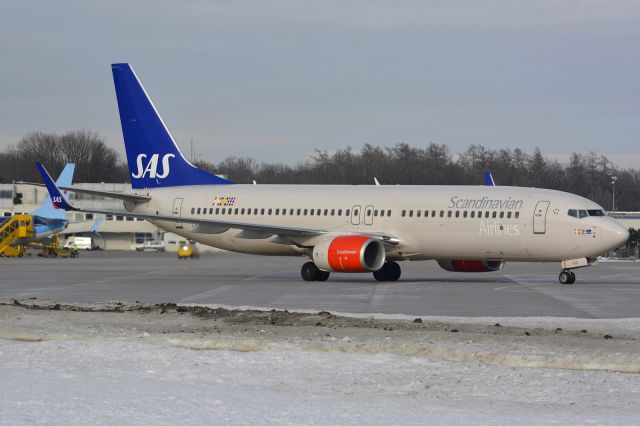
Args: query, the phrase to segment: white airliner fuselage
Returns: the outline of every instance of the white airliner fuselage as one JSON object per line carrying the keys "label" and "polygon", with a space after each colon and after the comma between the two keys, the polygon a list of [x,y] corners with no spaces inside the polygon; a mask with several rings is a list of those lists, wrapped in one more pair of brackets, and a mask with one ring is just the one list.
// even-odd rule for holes
{"label": "white airliner fuselage", "polygon": [[[228,250],[246,253],[273,255],[306,255],[318,241],[334,235],[356,234],[391,235],[397,238],[397,244],[388,246],[386,257],[391,260],[466,259],[512,261],[559,261],[578,258],[594,258],[624,242],[628,235],[626,229],[602,213],[602,207],[580,196],[553,190],[513,187],[457,186],[422,186],[207,185],[202,186],[159,188],[139,192],[152,196],[149,202],[138,206],[126,205],[133,213],[175,215],[176,221],[152,221],[162,228],[196,241]],[[204,226],[181,222],[181,218],[205,219],[317,230],[323,232],[317,235],[288,236],[288,242],[274,233]]]}

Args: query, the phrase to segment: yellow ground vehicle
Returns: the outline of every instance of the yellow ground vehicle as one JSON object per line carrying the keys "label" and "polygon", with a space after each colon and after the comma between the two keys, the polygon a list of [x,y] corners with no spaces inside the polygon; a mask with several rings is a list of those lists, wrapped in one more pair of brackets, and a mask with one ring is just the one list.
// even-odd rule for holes
{"label": "yellow ground vehicle", "polygon": [[70,257],[74,258],[78,256],[78,250],[75,246],[67,247],[61,247],[60,243],[60,239],[59,235],[54,235],[50,240],[50,242],[46,243],[33,243],[32,245],[33,247],[41,250],[41,255],[44,257],[49,257],[53,258],[60,257]]}
{"label": "yellow ground vehicle", "polygon": [[190,241],[180,241],[178,249],[178,259],[195,258],[199,258],[199,254],[197,249],[194,243]]}
{"label": "yellow ground vehicle", "polygon": [[3,221],[0,225],[0,256],[15,256],[22,257],[27,249],[20,246],[12,246],[16,239],[21,238],[32,238],[34,234],[33,221],[33,217],[29,215],[16,215]]}

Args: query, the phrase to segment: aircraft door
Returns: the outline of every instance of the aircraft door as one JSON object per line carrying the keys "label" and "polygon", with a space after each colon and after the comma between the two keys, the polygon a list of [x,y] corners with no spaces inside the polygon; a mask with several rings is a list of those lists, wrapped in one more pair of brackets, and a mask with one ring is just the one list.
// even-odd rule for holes
{"label": "aircraft door", "polygon": [[365,207],[364,212],[364,224],[367,225],[373,225],[374,207],[375,206],[369,205]]}
{"label": "aircraft door", "polygon": [[359,205],[354,205],[351,210],[351,221],[352,225],[359,225],[360,223],[360,216],[361,206]]}
{"label": "aircraft door", "polygon": [[[181,218],[181,212],[183,200],[183,198],[175,198],[173,204],[172,215],[178,218]],[[176,228],[178,229],[182,229],[183,225],[181,221],[175,221]]]}
{"label": "aircraft door", "polygon": [[538,201],[535,208],[534,212],[533,223],[533,234],[546,234],[546,222],[547,212],[550,202],[548,201]]}

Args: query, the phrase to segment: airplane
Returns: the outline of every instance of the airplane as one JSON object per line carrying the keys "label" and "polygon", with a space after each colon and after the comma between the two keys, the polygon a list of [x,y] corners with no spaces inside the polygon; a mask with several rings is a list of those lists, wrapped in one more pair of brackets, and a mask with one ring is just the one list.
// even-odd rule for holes
{"label": "airplane", "polygon": [[[46,198],[40,207],[29,214],[33,217],[34,231],[33,237],[29,238],[18,238],[10,245],[14,246],[21,245],[26,245],[32,242],[39,241],[64,231],[68,227],[69,223],[65,216],[66,210],[57,208],[53,203],[50,198]],[[61,186],[71,186],[75,167],[74,163],[68,163],[60,174],[56,183]]]}
{"label": "airplane", "polygon": [[[501,270],[507,262],[561,262],[560,284],[575,283],[574,269],[593,265],[599,255],[624,243],[629,235],[627,229],[606,215],[602,207],[586,198],[560,191],[533,188],[493,186],[301,185],[237,184],[197,168],[184,157],[129,63],[111,65],[133,192],[121,194],[56,186],[44,167],[37,165],[54,204],[61,209],[138,217],[185,238],[230,251],[263,255],[307,257],[300,270],[305,281],[326,281],[331,272],[371,273],[377,281],[397,281],[401,275],[400,261],[434,260],[447,271],[484,272]],[[123,200],[124,211],[114,211],[76,208],[61,195],[61,189]]]}

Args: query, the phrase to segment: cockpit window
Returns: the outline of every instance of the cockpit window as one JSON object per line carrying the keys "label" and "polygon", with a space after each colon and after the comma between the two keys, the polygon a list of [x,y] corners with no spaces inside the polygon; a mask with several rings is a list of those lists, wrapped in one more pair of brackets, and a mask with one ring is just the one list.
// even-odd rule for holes
{"label": "cockpit window", "polygon": [[589,217],[590,216],[605,216],[605,214],[603,210],[588,210]]}
{"label": "cockpit window", "polygon": [[580,218],[588,217],[588,214],[586,210],[580,210],[578,211],[579,217]]}
{"label": "cockpit window", "polygon": [[576,218],[578,217],[577,212],[578,211],[574,209],[570,209],[569,211],[568,209],[568,215],[573,217]]}

